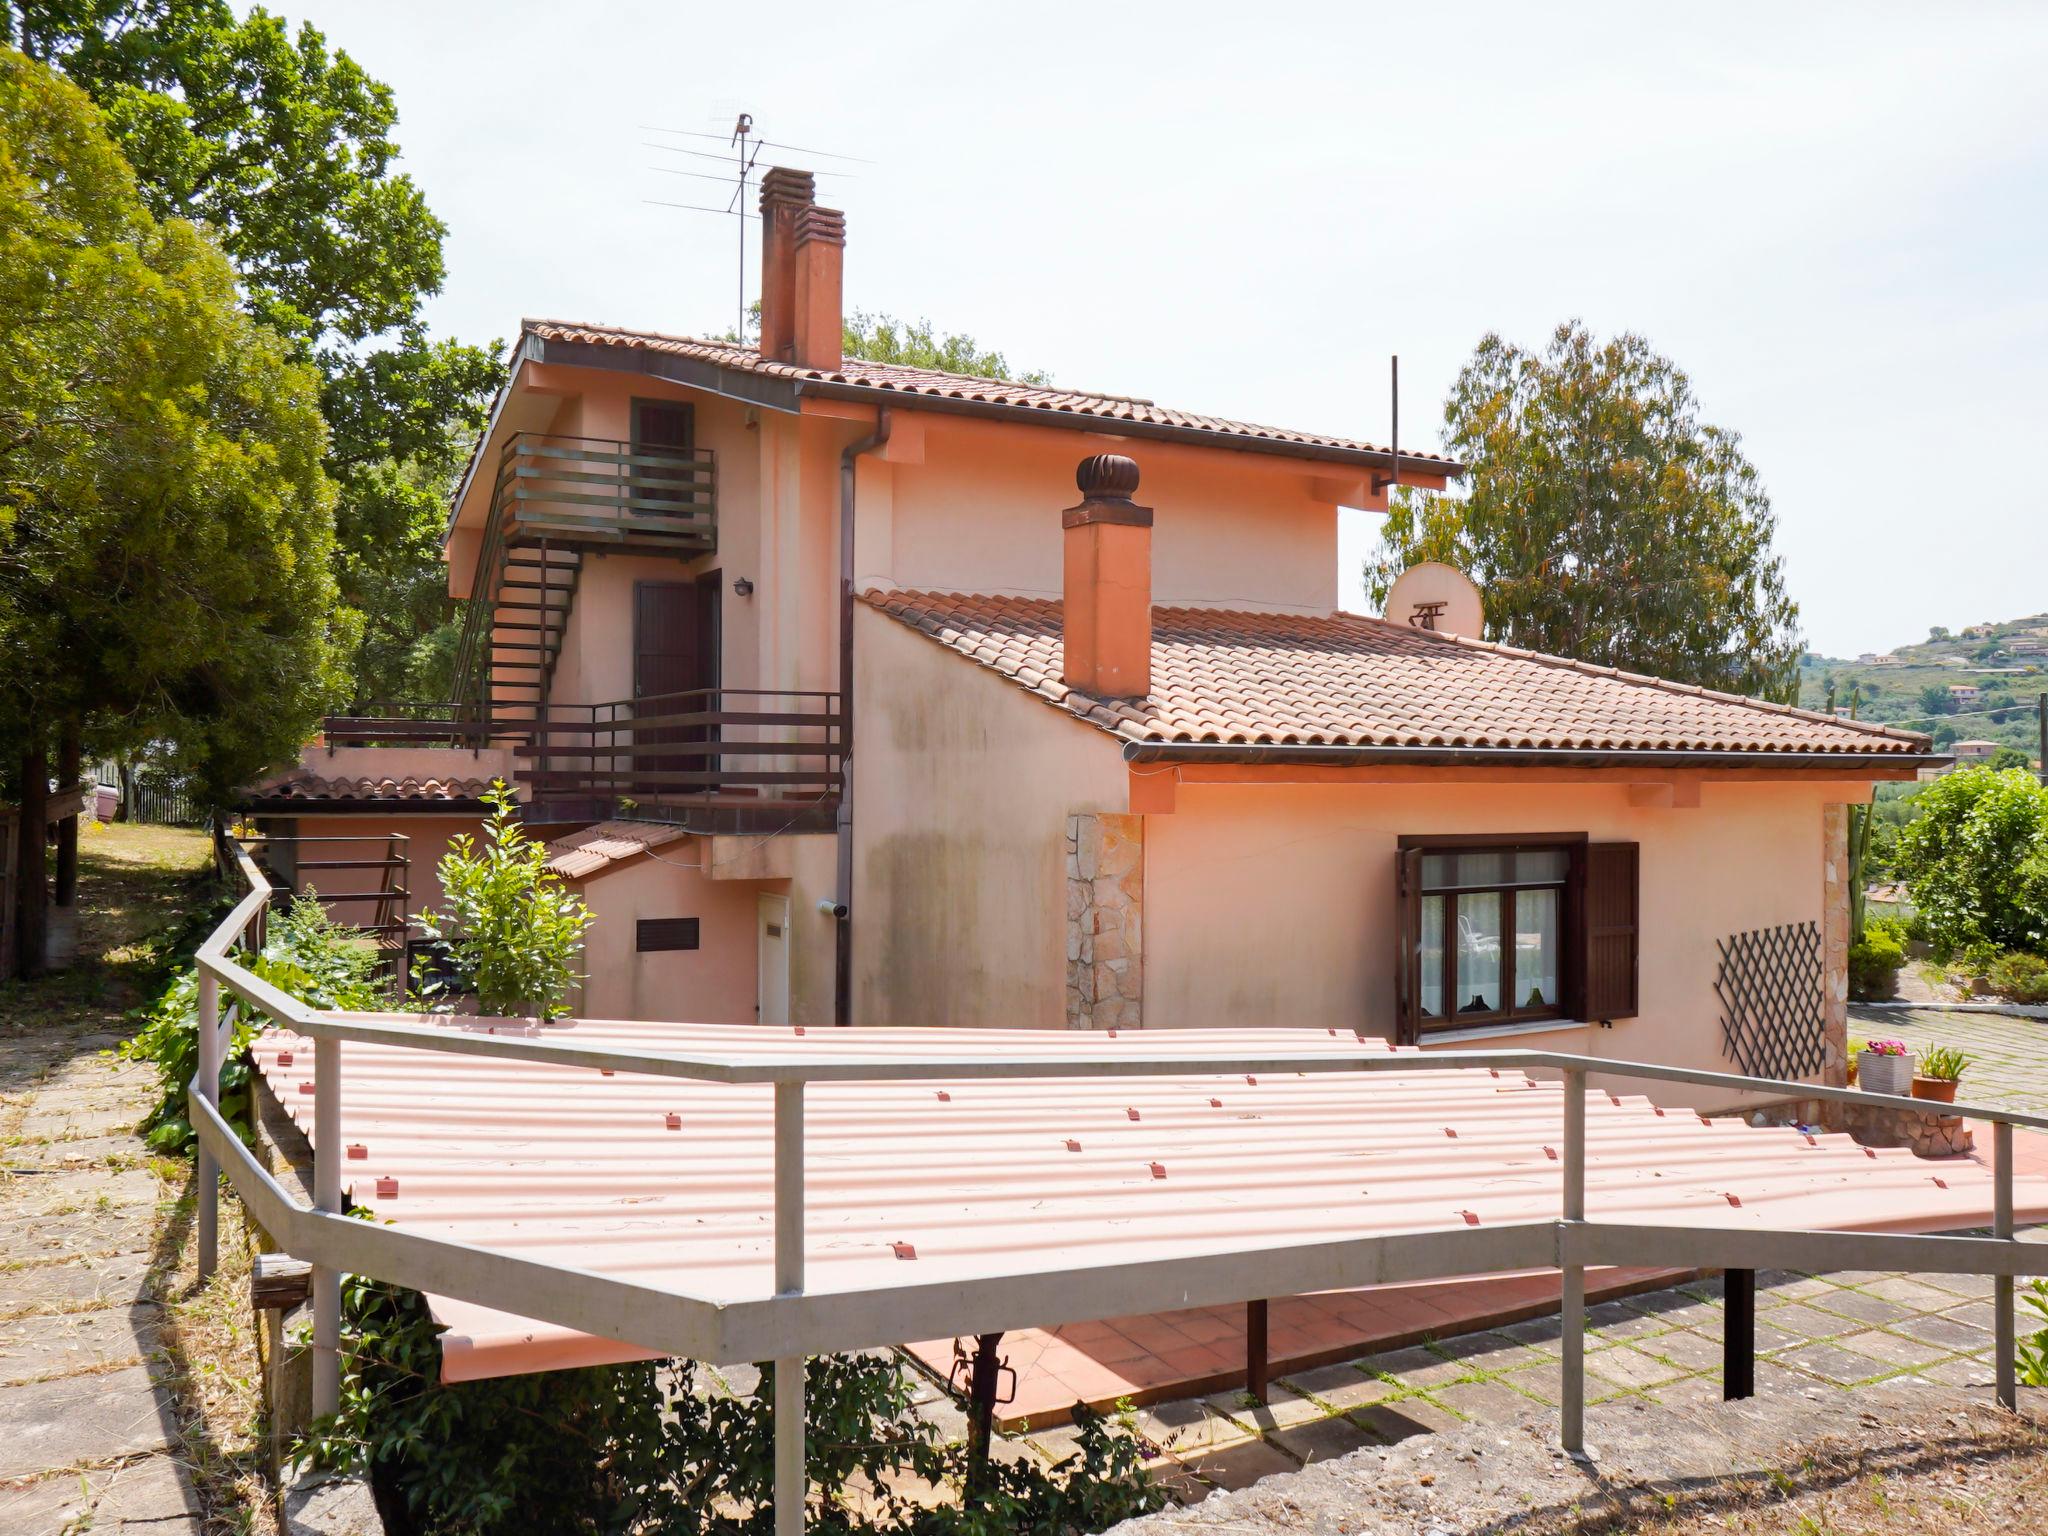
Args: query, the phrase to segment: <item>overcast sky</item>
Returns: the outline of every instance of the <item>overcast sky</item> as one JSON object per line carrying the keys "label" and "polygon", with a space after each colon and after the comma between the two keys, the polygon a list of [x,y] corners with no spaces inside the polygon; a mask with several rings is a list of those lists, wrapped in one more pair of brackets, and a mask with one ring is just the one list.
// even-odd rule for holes
{"label": "overcast sky", "polygon": [[[1447,383],[1487,330],[1535,347],[1562,318],[1642,334],[1691,373],[1706,419],[1740,433],[1775,501],[1781,549],[1810,643],[1832,654],[1889,648],[1942,626],[2048,610],[2048,86],[2048,5],[1423,5],[1309,5],[629,4],[589,0],[287,0],[397,92],[406,165],[451,229],[447,289],[428,308],[436,331],[480,342],[510,335],[523,314],[703,333],[733,323],[738,269],[735,222],[648,201],[724,204],[730,188],[657,170],[725,170],[650,142],[720,153],[717,142],[653,134],[651,126],[725,133],[743,108],[767,139],[861,158],[782,157],[852,174],[821,179],[821,198],[848,212],[848,304],[964,330],[1061,382],[1286,426],[1385,437],[1388,354],[1402,356],[1404,442],[1433,446]],[[1347,568],[1371,539],[1370,518],[1347,520]]]}

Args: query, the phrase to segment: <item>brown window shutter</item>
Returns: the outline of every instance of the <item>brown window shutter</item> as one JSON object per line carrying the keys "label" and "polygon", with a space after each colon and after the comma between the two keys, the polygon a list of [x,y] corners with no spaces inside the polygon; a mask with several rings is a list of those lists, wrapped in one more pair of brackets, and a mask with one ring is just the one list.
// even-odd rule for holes
{"label": "brown window shutter", "polygon": [[1632,843],[1588,843],[1585,852],[1582,906],[1583,1006],[1581,1017],[1586,1022],[1598,1022],[1638,1015],[1639,898],[1639,845]]}
{"label": "brown window shutter", "polygon": [[1397,1002],[1396,1041],[1402,1044],[1418,1044],[1421,1035],[1420,996],[1420,916],[1422,849],[1402,849],[1397,856]]}

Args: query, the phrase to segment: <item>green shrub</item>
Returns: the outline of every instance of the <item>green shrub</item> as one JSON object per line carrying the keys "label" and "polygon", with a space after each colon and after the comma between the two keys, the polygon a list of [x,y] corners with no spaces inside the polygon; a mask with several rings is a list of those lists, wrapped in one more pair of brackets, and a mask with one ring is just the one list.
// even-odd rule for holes
{"label": "green shrub", "polygon": [[1867,920],[1863,937],[1850,945],[1848,953],[1849,996],[1856,1001],[1882,1000],[1895,996],[1898,971],[1905,961],[1905,926],[1895,918],[1878,917]]}
{"label": "green shrub", "polygon": [[[770,1536],[773,1528],[773,1392],[742,1400],[713,1389],[706,1370],[690,1362],[650,1362],[447,1384],[440,1382],[437,1331],[418,1293],[351,1279],[344,1294],[346,1350],[341,1409],[316,1425],[298,1455],[313,1465],[366,1475],[393,1536],[514,1536],[635,1531],[677,1536]],[[992,1463],[974,1499],[930,1509],[900,1485],[906,1475],[936,1486],[959,1485],[965,1471],[965,1447],[942,1444],[935,1426],[917,1417],[899,1365],[880,1354],[811,1359],[806,1366],[809,1531],[881,1536],[1060,1536],[1093,1531],[1164,1505],[1164,1495],[1144,1472],[1138,1440],[1077,1408],[1078,1449],[1053,1469]]]}
{"label": "green shrub", "polygon": [[1897,868],[1906,881],[1930,942],[1943,958],[1964,945],[1981,942],[2007,949],[2048,952],[2048,789],[2024,771],[1975,767],[1955,771],[1925,786],[1914,800],[1919,813],[1897,838]]}
{"label": "green shrub", "polygon": [[413,920],[436,947],[451,979],[426,986],[429,998],[455,991],[475,994],[486,1014],[548,1018],[564,1012],[566,993],[579,976],[576,967],[592,917],[585,905],[548,869],[546,847],[528,838],[517,818],[517,802],[500,780],[483,797],[493,810],[485,831],[488,846],[480,853],[469,835],[456,835],[437,869],[445,903],[441,912],[424,912]]}
{"label": "green shrub", "polygon": [[1988,973],[1994,992],[2014,1002],[2028,1004],[2048,1004],[2048,958],[2028,953],[2010,952],[1997,958],[1991,965]]}
{"label": "green shrub", "polygon": [[[335,922],[310,889],[270,916],[265,945],[258,955],[238,954],[237,959],[246,968],[296,998],[318,1008],[372,1009],[387,1005],[386,988],[376,972],[376,957],[350,929]],[[153,1063],[158,1073],[158,1099],[140,1126],[148,1145],[160,1153],[189,1154],[197,1141],[187,1116],[187,1089],[199,1066],[198,975],[195,968],[180,973],[143,1015],[140,1029],[118,1049],[123,1058]],[[238,1011],[222,1069],[219,1105],[223,1115],[247,1142],[253,1134],[249,1044],[269,1019],[244,1008]]]}

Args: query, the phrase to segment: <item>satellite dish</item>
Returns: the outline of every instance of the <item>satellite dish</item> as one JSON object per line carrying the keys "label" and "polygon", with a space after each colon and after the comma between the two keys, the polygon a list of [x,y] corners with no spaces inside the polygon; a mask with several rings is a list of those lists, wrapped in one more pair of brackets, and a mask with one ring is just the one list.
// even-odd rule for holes
{"label": "satellite dish", "polygon": [[1394,582],[1388,594],[1383,616],[1387,621],[1444,634],[1483,639],[1484,614],[1481,593],[1469,577],[1451,565],[1439,562],[1424,562],[1407,568]]}

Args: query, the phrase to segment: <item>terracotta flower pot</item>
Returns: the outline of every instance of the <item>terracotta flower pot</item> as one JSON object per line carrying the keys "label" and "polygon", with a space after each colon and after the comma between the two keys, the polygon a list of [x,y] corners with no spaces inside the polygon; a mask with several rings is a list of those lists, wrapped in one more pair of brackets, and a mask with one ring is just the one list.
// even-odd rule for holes
{"label": "terracotta flower pot", "polygon": [[1912,1080],[1911,1094],[1914,1098],[1950,1103],[1954,1103],[1958,1085],[1957,1080],[1925,1077],[1917,1075]]}

